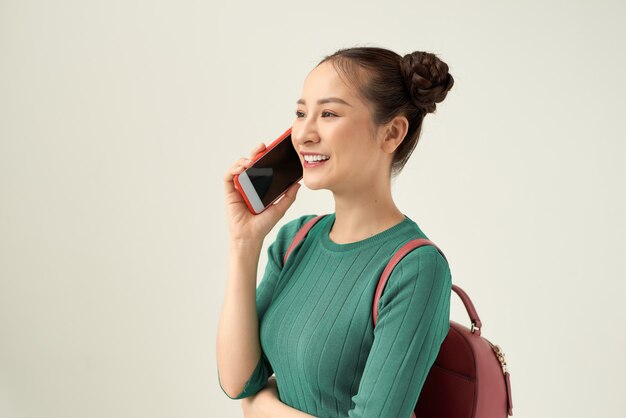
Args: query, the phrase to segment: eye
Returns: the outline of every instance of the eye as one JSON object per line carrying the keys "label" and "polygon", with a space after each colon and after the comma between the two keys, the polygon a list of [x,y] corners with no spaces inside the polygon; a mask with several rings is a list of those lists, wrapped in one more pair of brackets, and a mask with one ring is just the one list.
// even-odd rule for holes
{"label": "eye", "polygon": [[336,117],[337,115],[329,111],[323,111],[321,115],[323,116],[321,117]]}
{"label": "eye", "polygon": [[305,113],[299,110],[296,110],[295,115],[296,113],[296,117],[301,118],[305,116],[304,114]]}

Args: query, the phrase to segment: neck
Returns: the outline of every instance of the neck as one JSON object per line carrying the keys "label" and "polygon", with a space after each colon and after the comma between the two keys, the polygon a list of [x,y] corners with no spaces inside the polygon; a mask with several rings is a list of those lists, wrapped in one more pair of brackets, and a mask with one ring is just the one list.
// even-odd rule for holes
{"label": "neck", "polygon": [[402,222],[405,218],[401,211],[396,206],[393,200],[389,183],[380,187],[372,186],[356,192],[334,192],[335,206],[335,221],[329,236],[332,241],[338,244],[350,243],[365,239],[384,231]]}

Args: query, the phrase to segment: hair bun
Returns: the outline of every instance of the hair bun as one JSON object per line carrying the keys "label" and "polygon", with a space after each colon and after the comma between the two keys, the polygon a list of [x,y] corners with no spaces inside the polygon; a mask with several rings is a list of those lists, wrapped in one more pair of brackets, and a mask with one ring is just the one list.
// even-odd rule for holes
{"label": "hair bun", "polygon": [[444,100],[448,92],[452,87],[454,83],[453,77],[448,71],[448,65],[442,61],[433,53],[416,51],[404,56],[401,61],[401,69],[404,81],[408,91],[411,102],[417,107],[428,113],[434,112],[436,108],[436,104]]}

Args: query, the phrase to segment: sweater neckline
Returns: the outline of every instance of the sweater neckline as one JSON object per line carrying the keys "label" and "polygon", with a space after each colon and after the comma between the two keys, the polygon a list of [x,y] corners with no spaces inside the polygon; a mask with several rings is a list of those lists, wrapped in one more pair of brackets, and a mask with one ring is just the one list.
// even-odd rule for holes
{"label": "sweater neckline", "polygon": [[325,217],[325,222],[320,232],[321,237],[320,238],[322,245],[327,249],[334,252],[344,252],[362,248],[382,242],[410,228],[413,222],[410,218],[404,215],[404,220],[397,224],[368,238],[354,242],[342,244],[339,244],[332,241],[329,236],[330,232],[335,221],[335,212]]}

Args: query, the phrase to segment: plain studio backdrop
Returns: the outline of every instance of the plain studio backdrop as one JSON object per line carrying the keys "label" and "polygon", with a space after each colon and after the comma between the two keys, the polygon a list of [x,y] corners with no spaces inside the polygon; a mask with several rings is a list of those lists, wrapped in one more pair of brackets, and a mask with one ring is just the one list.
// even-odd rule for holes
{"label": "plain studio backdrop", "polygon": [[[227,234],[222,179],[227,167],[261,141],[268,143],[291,125],[304,78],[320,59],[338,49],[353,46],[383,46],[404,54],[416,50],[432,51],[448,64],[456,83],[445,100],[424,121],[422,137],[408,165],[392,185],[396,202],[447,253],[454,281],[468,291],[484,323],[483,334],[504,349],[511,374],[515,417],[613,417],[623,413],[626,302],[624,134],[626,7],[622,1],[318,1],[314,2],[106,1],[60,1],[0,0],[0,416],[8,418],[241,417],[240,401],[229,400],[218,385],[215,348],[218,321],[226,284]],[[259,280],[265,267],[267,247],[282,224],[304,214],[333,212],[331,193],[301,188],[297,201],[266,239],[259,268]],[[453,296],[451,319],[470,325],[459,299]]]}

